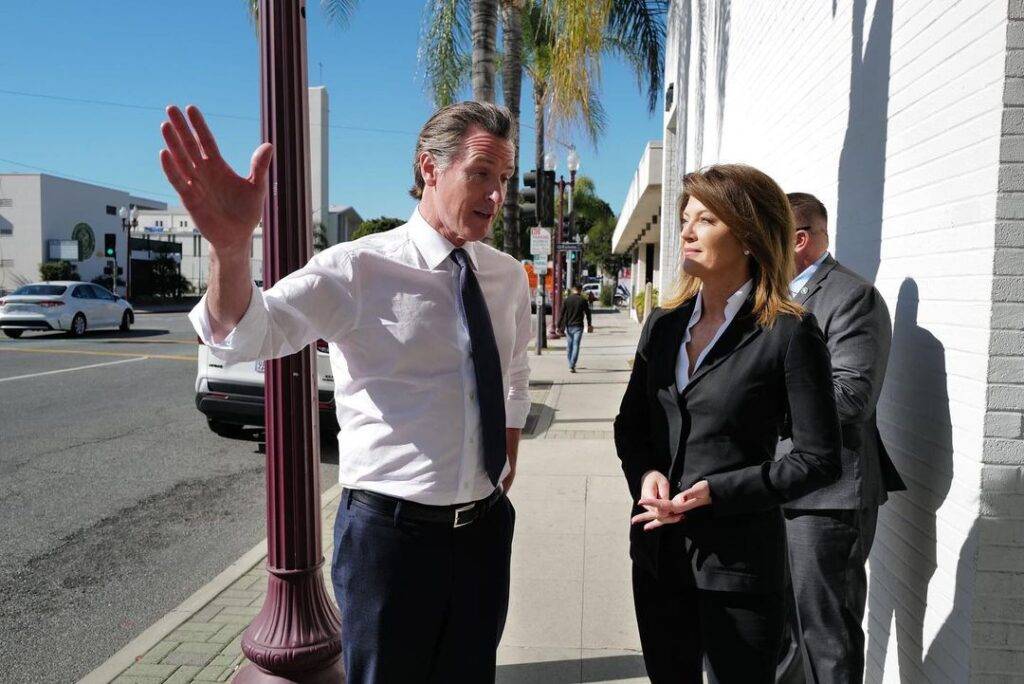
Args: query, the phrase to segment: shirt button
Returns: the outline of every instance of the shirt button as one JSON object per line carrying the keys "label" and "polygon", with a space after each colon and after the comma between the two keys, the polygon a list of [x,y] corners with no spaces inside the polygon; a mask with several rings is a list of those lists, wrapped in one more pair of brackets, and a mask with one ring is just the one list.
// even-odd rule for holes
{"label": "shirt button", "polygon": [[469,397],[471,400],[475,400],[476,398],[476,393],[477,392],[473,391],[469,393]]}

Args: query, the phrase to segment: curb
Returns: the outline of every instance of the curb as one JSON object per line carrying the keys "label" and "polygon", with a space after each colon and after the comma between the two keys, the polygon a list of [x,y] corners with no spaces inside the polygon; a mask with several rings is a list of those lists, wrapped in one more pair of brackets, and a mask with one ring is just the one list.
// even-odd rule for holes
{"label": "curb", "polygon": [[[136,662],[137,657],[144,655],[157,644],[206,605],[210,601],[266,558],[267,552],[267,540],[263,539],[223,571],[113,655],[107,661],[79,680],[80,684],[107,684]],[[339,497],[342,489],[341,484],[336,484],[321,494],[321,511]]]}

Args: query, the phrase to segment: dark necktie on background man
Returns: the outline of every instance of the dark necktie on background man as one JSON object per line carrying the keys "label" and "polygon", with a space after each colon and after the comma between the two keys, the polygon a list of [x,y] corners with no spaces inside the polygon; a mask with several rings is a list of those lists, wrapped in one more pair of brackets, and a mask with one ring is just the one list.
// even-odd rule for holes
{"label": "dark necktie on background man", "polygon": [[485,469],[492,482],[497,485],[506,461],[506,448],[505,430],[506,422],[503,386],[499,355],[487,306],[465,249],[457,248],[452,251],[451,256],[458,269],[460,287],[459,296],[461,311],[469,333],[481,421]]}

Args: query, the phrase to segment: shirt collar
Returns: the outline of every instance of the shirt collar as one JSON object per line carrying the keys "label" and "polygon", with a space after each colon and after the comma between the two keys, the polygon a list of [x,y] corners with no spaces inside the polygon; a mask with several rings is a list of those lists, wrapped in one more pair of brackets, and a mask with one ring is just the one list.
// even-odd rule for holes
{"label": "shirt collar", "polygon": [[[727,325],[735,316],[746,300],[753,288],[753,279],[748,279],[736,292],[727,299],[725,307],[725,324]],[[689,327],[691,327],[699,321],[702,313],[702,294],[696,298],[694,309],[690,319]]]}
{"label": "shirt collar", "polygon": [[816,271],[829,255],[828,249],[822,253],[818,259],[807,267],[797,276],[791,281],[790,288],[792,294],[797,293],[803,285],[807,283],[813,276]]}
{"label": "shirt collar", "polygon": [[[430,269],[435,269],[447,260],[455,247],[446,238],[423,218],[417,207],[408,221],[408,235]],[[463,246],[474,271],[478,271],[478,256],[475,252],[476,246],[473,242],[466,242]]]}

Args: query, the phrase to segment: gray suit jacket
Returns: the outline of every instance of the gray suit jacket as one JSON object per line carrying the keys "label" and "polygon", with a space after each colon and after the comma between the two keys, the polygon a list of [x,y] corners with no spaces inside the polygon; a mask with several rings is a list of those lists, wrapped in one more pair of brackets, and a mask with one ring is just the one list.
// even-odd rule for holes
{"label": "gray suit jacket", "polygon": [[[890,459],[877,429],[876,405],[884,379],[891,342],[890,317],[884,300],[872,284],[837,262],[829,254],[795,299],[815,316],[825,336],[832,360],[834,393],[843,436],[842,473],[839,481],[786,504],[788,509],[853,509],[880,505],[886,501],[888,492],[906,488]],[[780,442],[777,455],[788,453],[792,447],[788,438]]]}

